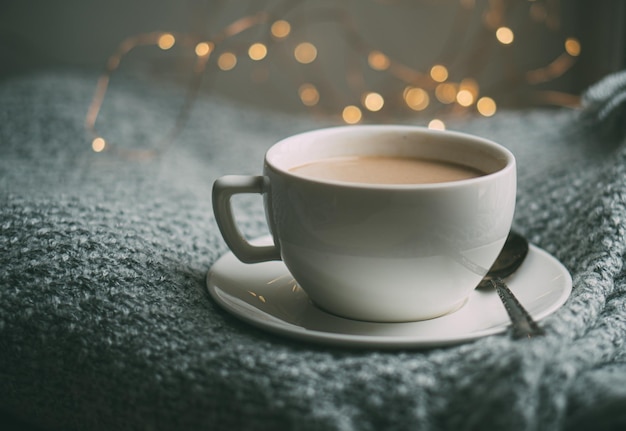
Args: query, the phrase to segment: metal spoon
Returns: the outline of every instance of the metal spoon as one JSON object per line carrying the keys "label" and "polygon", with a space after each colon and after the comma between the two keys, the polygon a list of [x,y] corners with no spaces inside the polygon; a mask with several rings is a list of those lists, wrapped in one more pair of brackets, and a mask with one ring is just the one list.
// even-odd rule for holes
{"label": "metal spoon", "polygon": [[527,240],[523,236],[511,231],[508,236],[503,248],[495,262],[490,269],[487,274],[479,284],[477,288],[485,288],[490,287],[495,288],[512,322],[512,338],[530,338],[545,334],[544,330],[535,322],[528,312],[517,299],[505,283],[503,279],[514,273],[521,265],[527,255],[529,247]]}

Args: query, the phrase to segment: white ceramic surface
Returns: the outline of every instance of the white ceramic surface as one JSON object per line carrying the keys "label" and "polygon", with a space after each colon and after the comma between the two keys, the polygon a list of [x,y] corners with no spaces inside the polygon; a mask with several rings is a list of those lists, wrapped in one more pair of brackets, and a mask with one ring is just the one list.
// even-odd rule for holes
{"label": "white ceramic surface", "polygon": [[[282,262],[276,261],[252,264],[243,264],[230,252],[217,260],[207,275],[207,288],[214,300],[228,312],[262,329],[293,338],[318,343],[351,347],[386,348],[420,348],[460,343],[505,331],[510,322],[503,306],[494,290],[475,290],[460,308],[446,315],[428,320],[398,323],[378,323],[347,319],[325,312],[313,304],[307,295],[296,283]],[[553,313],[563,305],[571,293],[572,279],[565,267],[556,259],[543,250],[531,245],[527,258],[517,272],[507,279],[507,284],[534,318],[539,320]],[[268,237],[259,240],[267,244],[272,240]]]}
{"label": "white ceramic surface", "polygon": [[[386,322],[428,319],[445,314],[465,301],[497,256],[509,232],[515,206],[516,184],[515,158],[506,148],[482,138],[455,132],[445,132],[410,126],[351,126],[317,130],[289,137],[272,146],[266,154],[263,176],[228,176],[218,179],[214,186],[214,212],[224,238],[235,255],[247,263],[280,258],[315,303],[335,314],[361,320]],[[306,162],[332,157],[373,156],[418,157],[465,164],[483,171],[486,175],[466,180],[432,184],[364,184],[306,178],[288,171]],[[234,193],[252,193],[264,194],[267,217],[276,247],[255,248],[246,243],[235,224],[230,207],[230,198]]]}

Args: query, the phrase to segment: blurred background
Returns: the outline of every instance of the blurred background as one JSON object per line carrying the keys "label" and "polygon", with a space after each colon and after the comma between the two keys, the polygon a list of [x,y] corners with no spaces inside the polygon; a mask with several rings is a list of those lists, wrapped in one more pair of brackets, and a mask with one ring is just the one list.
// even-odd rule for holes
{"label": "blurred background", "polygon": [[311,0],[264,1],[258,0],[105,0],[27,0],[0,2],[0,80],[41,70],[84,70],[101,72],[108,80],[102,86],[102,100],[117,75],[124,74],[161,90],[187,88],[180,98],[211,92],[266,108],[291,111],[300,110],[334,117],[346,123],[390,121],[417,115],[429,119],[451,114],[492,116],[500,107],[575,106],[582,91],[605,75],[626,67],[626,2],[622,0],[352,0],[339,1]]}

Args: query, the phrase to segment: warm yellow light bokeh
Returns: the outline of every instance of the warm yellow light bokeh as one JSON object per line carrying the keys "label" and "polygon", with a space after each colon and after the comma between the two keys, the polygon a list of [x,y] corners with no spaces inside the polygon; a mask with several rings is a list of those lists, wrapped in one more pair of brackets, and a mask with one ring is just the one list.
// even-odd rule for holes
{"label": "warm yellow light bokeh", "polygon": [[266,57],[267,53],[267,47],[262,43],[254,43],[249,47],[248,54],[251,59],[257,61],[261,60]]}
{"label": "warm yellow light bokeh", "polygon": [[451,83],[443,83],[436,86],[435,95],[438,100],[442,103],[447,104],[453,103],[456,99],[457,93],[456,86]]}
{"label": "warm yellow light bokeh", "polygon": [[[148,46],[155,51],[163,50],[184,51],[195,60],[194,73],[199,74],[211,67],[226,71],[232,70],[240,63],[237,75],[242,77],[247,70],[252,83],[269,81],[274,70],[273,57],[279,54],[279,48],[284,50],[292,66],[297,62],[304,65],[318,61],[320,68],[303,66],[299,78],[291,81],[303,83],[302,77],[320,85],[319,89],[313,84],[292,85],[291,98],[295,97],[296,87],[302,104],[309,107],[317,106],[317,111],[341,113],[343,120],[350,125],[375,118],[372,112],[396,112],[396,107],[405,110],[403,103],[413,111],[423,111],[432,108],[427,118],[445,111],[454,114],[463,114],[470,111],[488,117],[495,115],[499,107],[491,97],[482,97],[485,91],[472,76],[482,77],[481,68],[488,61],[478,57],[468,67],[449,56],[440,56],[436,60],[424,58],[415,66],[404,63],[394,50],[383,45],[376,46],[347,34],[341,42],[350,42],[348,48],[358,61],[349,69],[341,60],[336,65],[354,93],[342,102],[344,94],[333,94],[332,85],[324,85],[323,66],[327,66],[325,45],[311,33],[300,32],[303,21],[294,19],[294,27],[286,20],[273,20],[268,12],[242,17],[231,24],[212,41],[197,39],[195,34],[172,33],[159,31],[146,33],[127,38],[108,60],[106,73],[99,82],[99,86],[88,115],[88,127],[93,129],[111,76],[124,56],[136,47]],[[475,14],[482,14],[483,31],[489,45],[497,46],[515,44],[510,47],[499,47],[504,53],[512,55],[526,43],[523,23],[507,15],[503,0],[483,0],[491,6],[475,10]],[[567,37],[558,31],[556,43],[563,48],[552,61],[529,70],[518,70],[518,64],[511,64],[511,74],[501,78],[532,85],[549,82],[569,71],[581,55],[581,42],[575,37]],[[550,30],[560,30],[559,15],[553,16],[547,0],[527,0],[528,19],[545,24]],[[567,106],[573,104],[574,96],[546,91],[541,95],[550,103]],[[97,136],[91,143],[93,152],[114,151],[116,145]],[[230,45],[226,41],[252,28],[258,28],[257,40],[264,42],[245,41],[235,38]],[[468,9],[476,8],[477,0],[455,0],[458,6]],[[380,79],[394,80],[394,87],[368,82],[371,76]],[[433,119],[428,127],[445,130],[445,124],[440,119]],[[386,89],[385,97],[378,93],[366,91],[367,88]],[[406,86],[401,100],[397,91],[396,85]],[[211,54],[217,57],[215,64],[208,61]],[[427,34],[433,41],[441,35]],[[320,42],[320,53],[314,43],[306,41]],[[168,56],[176,54],[172,52],[160,54]],[[253,62],[251,67],[246,54]]]}
{"label": "warm yellow light bokeh", "polygon": [[579,42],[576,38],[568,38],[565,42],[565,48],[569,55],[574,56],[579,56],[581,51],[581,46]]}
{"label": "warm yellow light bokeh", "polygon": [[433,66],[432,67],[430,71],[430,75],[433,80],[437,82],[443,82],[447,80],[448,78],[448,71],[446,67],[438,64]]}
{"label": "warm yellow light bokeh", "polygon": [[233,69],[237,63],[237,57],[233,53],[229,52],[223,52],[218,58],[217,62],[218,66],[221,70],[226,71]]}
{"label": "warm yellow light bokeh", "polygon": [[456,100],[458,104],[464,107],[468,107],[472,105],[474,101],[474,97],[473,95],[469,90],[465,89],[461,89],[457,94],[456,96]]}
{"label": "warm yellow light bokeh", "polygon": [[276,20],[272,25],[270,30],[273,36],[280,39],[288,36],[291,30],[291,26],[289,22],[284,20]]}
{"label": "warm yellow light bokeh", "polygon": [[356,124],[361,120],[362,116],[362,112],[358,107],[353,105],[349,105],[344,108],[342,113],[342,117],[344,121],[348,124]]}
{"label": "warm yellow light bokeh", "polygon": [[482,97],[477,101],[476,108],[480,114],[486,117],[491,117],[496,113],[497,107],[495,102],[492,98],[488,97]]}
{"label": "warm yellow light bokeh", "polygon": [[159,47],[163,50],[167,50],[174,46],[175,42],[175,38],[172,34],[168,33],[163,33],[159,38],[157,43]]}
{"label": "warm yellow light bokeh", "polygon": [[384,104],[384,99],[379,93],[371,92],[364,95],[363,100],[363,106],[370,111],[375,112],[379,111],[383,108]]}
{"label": "warm yellow light bokeh", "polygon": [[496,37],[500,43],[507,45],[512,43],[514,40],[514,35],[513,31],[509,28],[504,26],[499,28],[498,28],[496,32]]}
{"label": "warm yellow light bokeh", "polygon": [[390,65],[390,61],[388,57],[383,53],[379,51],[371,51],[368,56],[368,63],[371,68],[375,70],[382,71],[388,69]]}
{"label": "warm yellow light bokeh", "polygon": [[201,42],[197,44],[195,48],[195,52],[198,57],[204,57],[208,55],[209,55],[213,48],[213,44],[209,42]]}
{"label": "warm yellow light bokeh", "polygon": [[316,59],[317,55],[317,48],[312,43],[304,42],[297,45],[294,51],[294,55],[297,61],[303,64],[307,64],[312,62]]}
{"label": "warm yellow light bokeh", "polygon": [[428,127],[429,129],[440,130],[444,130],[446,129],[445,124],[442,120],[438,119],[434,119],[429,122]]}
{"label": "warm yellow light bokeh", "polygon": [[308,106],[312,106],[316,105],[319,101],[320,96],[318,91],[316,87],[311,84],[307,83],[300,86],[298,91],[300,99],[304,105]]}
{"label": "warm yellow light bokeh", "polygon": [[106,145],[106,141],[102,138],[100,137],[96,137],[92,142],[92,148],[94,152],[101,152],[105,149]]}
{"label": "warm yellow light bokeh", "polygon": [[464,78],[459,84],[459,90],[465,90],[470,92],[474,100],[476,100],[478,96],[480,91],[478,82],[475,79],[471,78]]}
{"label": "warm yellow light bokeh", "polygon": [[420,111],[426,109],[430,102],[430,98],[428,94],[424,89],[416,87],[406,87],[403,94],[405,102],[409,108],[416,111]]}

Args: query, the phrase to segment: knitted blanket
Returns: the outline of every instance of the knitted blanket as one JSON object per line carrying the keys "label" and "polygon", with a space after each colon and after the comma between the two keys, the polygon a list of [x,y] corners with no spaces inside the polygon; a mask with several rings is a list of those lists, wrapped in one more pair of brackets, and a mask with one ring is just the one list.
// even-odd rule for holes
{"label": "knitted blanket", "polygon": [[[448,128],[485,136],[506,145],[517,157],[520,180],[514,228],[560,260],[573,275],[573,293],[563,307],[543,321],[547,336],[530,340],[512,340],[506,332],[451,347],[390,351],[342,349],[298,342],[258,330],[223,311],[206,293],[205,274],[217,258],[228,251],[214,223],[210,200],[212,181],[226,173],[258,174],[261,170],[263,153],[277,140],[295,133],[332,124],[321,120],[253,108],[215,97],[200,97],[177,143],[160,157],[144,160],[124,158],[112,153],[94,154],[84,132],[84,120],[97,78],[91,73],[71,71],[17,77],[0,83],[0,410],[41,428],[72,430],[288,429],[299,430],[453,430],[496,429],[523,430],[606,430],[626,427],[626,276],[624,270],[626,219],[626,73],[608,77],[586,93],[582,110],[536,110],[500,112],[494,117],[447,121]],[[136,142],[177,114],[168,101],[148,97],[131,78],[108,102],[135,114],[103,117],[102,133],[116,134],[119,141]],[[241,226],[250,238],[267,233],[261,201],[253,197],[236,202]]]}

